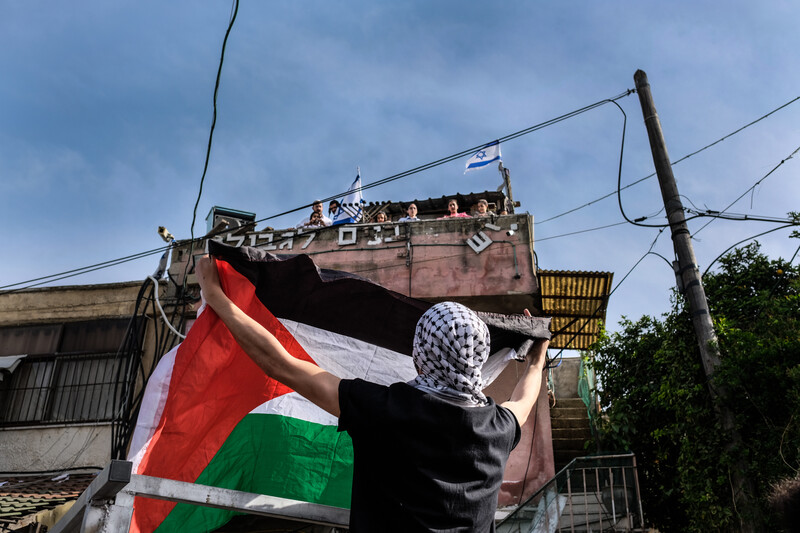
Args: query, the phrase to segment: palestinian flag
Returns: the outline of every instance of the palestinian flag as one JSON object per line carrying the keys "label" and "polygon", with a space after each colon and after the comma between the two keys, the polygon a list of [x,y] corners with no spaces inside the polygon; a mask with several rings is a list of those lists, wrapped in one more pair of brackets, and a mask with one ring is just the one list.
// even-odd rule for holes
{"label": "palestinian flag", "polygon": [[[337,419],[269,377],[243,352],[213,310],[202,311],[183,343],[164,356],[148,382],[130,452],[135,473],[345,508],[349,508],[353,460],[352,444],[347,434],[337,432]],[[222,287],[235,304],[273,333],[293,356],[308,360],[342,378],[360,377],[380,384],[409,380],[416,374],[410,357],[415,323],[431,304],[397,294],[349,273],[318,269],[308,256],[277,257],[254,248],[234,248],[210,241],[210,252],[217,257]],[[136,497],[131,531],[212,531],[227,522],[235,513],[230,511]],[[530,323],[520,326],[515,317],[481,315],[490,325],[493,349],[515,345],[523,353],[526,340],[537,335]],[[509,349],[490,357],[494,376],[504,367]]]}

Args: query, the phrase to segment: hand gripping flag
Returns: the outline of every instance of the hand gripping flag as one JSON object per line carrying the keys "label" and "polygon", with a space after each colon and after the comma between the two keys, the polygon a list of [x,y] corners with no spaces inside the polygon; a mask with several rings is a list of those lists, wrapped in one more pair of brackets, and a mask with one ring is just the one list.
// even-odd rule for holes
{"label": "hand gripping flag", "polygon": [[[352,444],[347,434],[337,432],[337,420],[287,387],[266,376],[241,349],[212,309],[199,315],[184,341],[162,358],[147,385],[130,451],[135,473],[334,506],[349,509],[353,461]],[[210,240],[209,251],[217,257],[221,281],[226,294],[247,313],[273,333],[292,355],[311,361],[341,378],[357,377],[384,384],[410,380],[415,374],[411,357],[414,325],[431,304],[414,300],[347,273],[317,268],[308,256],[284,256],[280,258],[254,248],[234,248]],[[136,497],[131,532],[212,531],[229,521],[234,512]],[[487,314],[479,314],[490,327],[494,352],[485,368],[487,382],[508,362],[509,346],[524,356],[531,337],[549,336],[545,319]],[[352,302],[347,314],[329,311],[343,301]]]}
{"label": "hand gripping flag", "polygon": [[333,225],[359,222],[362,219],[363,207],[365,203],[362,196],[360,170],[360,168],[357,173],[357,177],[351,185],[346,195],[343,199],[337,212],[333,217]]}
{"label": "hand gripping flag", "polygon": [[465,173],[469,171],[482,168],[495,161],[501,161],[501,153],[499,140],[492,143],[488,144],[480,149],[470,157],[466,164]]}

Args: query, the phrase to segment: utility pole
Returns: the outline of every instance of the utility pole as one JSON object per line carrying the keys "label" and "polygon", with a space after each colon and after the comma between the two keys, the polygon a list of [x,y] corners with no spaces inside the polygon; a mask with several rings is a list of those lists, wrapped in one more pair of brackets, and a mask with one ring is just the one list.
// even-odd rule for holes
{"label": "utility pole", "polygon": [[[721,361],[717,339],[684,213],[668,154],[660,122],[653,101],[646,73],[638,69],[634,75],[636,89],[639,96],[657,175],[665,207],[678,264],[677,276],[680,280],[679,287],[688,301],[696,336],[698,340],[703,367],[707,378],[711,396],[723,428],[729,435],[731,448],[741,445],[741,438],[735,427],[733,414],[725,403],[726,392],[714,384],[714,374]],[[742,462],[735,464],[731,476],[736,504],[743,514],[740,526],[742,532],[754,532],[760,510],[753,498],[754,488],[750,479],[745,476]]]}

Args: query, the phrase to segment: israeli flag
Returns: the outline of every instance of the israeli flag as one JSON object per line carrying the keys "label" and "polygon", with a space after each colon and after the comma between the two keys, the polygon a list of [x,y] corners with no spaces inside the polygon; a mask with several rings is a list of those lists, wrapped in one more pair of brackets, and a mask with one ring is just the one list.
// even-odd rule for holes
{"label": "israeli flag", "polygon": [[340,203],[340,207],[333,217],[332,221],[332,225],[355,223],[361,221],[365,201],[363,200],[361,188],[360,167],[357,171],[357,177],[349,188],[347,193]]}
{"label": "israeli flag", "polygon": [[466,169],[464,173],[468,172],[468,171],[482,168],[495,161],[501,161],[501,153],[499,140],[492,143],[490,143],[483,147],[470,157],[466,164]]}

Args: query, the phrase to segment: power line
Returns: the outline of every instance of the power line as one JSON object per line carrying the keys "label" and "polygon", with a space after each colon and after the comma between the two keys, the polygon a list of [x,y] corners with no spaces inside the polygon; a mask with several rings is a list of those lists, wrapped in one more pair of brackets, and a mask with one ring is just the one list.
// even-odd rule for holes
{"label": "power line", "polygon": [[[13,290],[17,291],[69,278],[163,252],[167,247],[159,248],[59,273],[1,286],[0,290],[21,285],[27,285]],[[501,137],[500,142],[514,139],[589,111],[607,103],[615,103],[619,99],[633,93],[631,89],[614,97],[602,100],[525,129]],[[477,146],[377,181],[363,186],[362,189],[368,189],[427,170],[473,153],[485,145],[485,143]],[[766,118],[800,99],[797,97],[753,121],[709,144],[673,162],[673,166],[723,141]],[[535,223],[542,224],[586,207],[655,176],[653,173],[593,201],[550,218]],[[216,99],[224,53],[224,44],[214,97],[214,119],[209,137],[209,143],[204,170],[198,195],[198,203],[202,190],[202,185],[205,178],[213,132],[213,125],[216,121]],[[623,224],[619,223],[570,233],[538,239],[540,241],[598,230]],[[261,219],[253,223],[262,222],[309,207],[310,203],[300,207]],[[234,12],[231,18],[226,40],[238,11],[238,0],[234,5]],[[343,196],[348,190],[322,200],[327,201]],[[205,239],[208,235],[201,238],[191,238],[192,243]],[[714,216],[707,213],[698,216]],[[769,221],[782,222],[778,219]],[[196,217],[197,202],[194,213]],[[757,220],[751,217],[747,220]],[[192,228],[195,221],[193,217]]]}
{"label": "power line", "polygon": [[[609,103],[616,104],[616,100],[632,94],[634,90],[628,90],[611,98],[605,99],[594,103],[500,138],[499,142],[508,141],[558,123]],[[471,154],[486,145],[485,143],[440,159],[382,179],[372,183],[362,186],[362,190],[369,189],[436,167]],[[216,101],[217,91],[224,55],[225,44],[223,50],[217,77],[217,82],[214,95],[214,116],[210,133],[205,165],[197,200],[194,211],[190,244],[192,248],[196,242],[212,236],[213,234],[198,238],[194,238],[193,231],[197,209],[209,160],[214,126],[216,119]],[[15,283],[1,288],[12,287],[32,282],[46,279],[50,281],[55,281],[87,273],[100,268],[105,268],[98,265],[113,266],[127,258],[107,261],[103,263],[31,280]],[[254,221],[253,225],[307,208],[312,204],[308,204]],[[238,0],[225,38],[227,38],[238,11]],[[137,258],[164,250],[165,248],[128,256]],[[341,197],[350,191],[345,191],[336,195],[323,198],[324,202]],[[36,285],[31,285],[22,288],[28,288]],[[226,229],[218,233],[226,233]]]}
{"label": "power line", "polygon": [[[709,144],[674,161],[670,163],[673,166],[724,141],[777,112],[781,110],[800,99],[800,96],[791,100],[732,132]],[[616,195],[621,191],[643,182],[655,176],[655,172],[652,173],[629,184],[587,203],[546,219],[536,222],[539,225],[556,219],[584,208],[593,205],[593,204]]]}
{"label": "power line", "polygon": [[720,219],[734,221],[753,221],[768,222],[795,225],[799,225],[791,217],[787,218],[783,218],[766,216],[760,216],[744,214],[727,214],[723,212],[718,212],[709,210],[705,212],[697,212],[687,208],[687,213],[696,213],[691,217],[687,217],[687,220],[703,217],[710,217],[714,219]]}
{"label": "power line", "polygon": [[567,233],[541,238],[537,238],[535,242],[540,242],[553,239],[576,235],[595,231],[608,228],[628,224],[624,221],[601,226]]}
{"label": "power line", "polygon": [[[799,145],[789,156],[782,160],[764,176],[758,180],[749,188],[720,212],[717,218],[721,218],[721,215],[745,196],[773,173],[787,161],[792,158],[800,149]],[[715,220],[712,219],[692,234],[695,236]]]}
{"label": "power line", "polygon": [[[652,251],[665,228],[661,228],[651,244],[647,252],[643,254],[609,293],[605,302],[598,306],[589,318],[585,319],[580,327],[573,335],[560,351],[556,355],[554,359],[558,358],[562,354],[564,350],[568,348],[577,337],[589,324],[606,306],[608,300],[627,278],[649,254],[656,255],[666,260],[666,259]],[[561,329],[564,329],[573,323],[574,321]]]}
{"label": "power line", "polygon": [[200,182],[197,198],[194,207],[192,221],[190,229],[191,240],[194,240],[194,227],[196,220],[196,216],[208,168],[213,138],[217,117],[217,100],[227,41],[238,13],[238,8],[239,4],[238,0],[234,1],[228,27],[224,37],[215,85],[212,103],[213,111],[207,146],[203,171]]}
{"label": "power line", "polygon": [[[199,185],[197,198],[193,210],[192,221],[190,229],[190,245],[189,258],[193,256],[195,242],[194,231],[198,206],[202,195],[203,186],[207,172],[210,156],[217,115],[217,99],[222,70],[227,42],[238,13],[239,1],[234,0],[228,26],[223,41],[213,97],[213,113],[203,171]],[[186,275],[191,265],[191,261],[187,261],[183,278],[183,289],[185,290],[188,276]]]}
{"label": "power line", "polygon": [[21,285],[26,285],[25,287],[4,291],[0,294],[4,294],[38,286],[43,284],[68,278],[84,274],[90,272],[114,266],[145,257],[163,252],[169,248],[169,246],[162,247],[124,257],[66,271],[11,284],[0,286],[0,290]]}
{"label": "power line", "polygon": [[[506,142],[574,117],[609,103],[613,103],[619,107],[616,101],[633,93],[630,89],[611,98],[602,100],[535,125],[496,139],[491,142]],[[367,190],[440,166],[471,154],[491,143],[483,143],[473,147],[420,166],[401,172],[362,186],[362,190]],[[305,205],[257,220],[256,223],[265,221],[296,212],[311,206],[310,203]],[[326,202],[346,195],[350,191],[345,191],[338,194],[324,198],[320,201]]]}
{"label": "power line", "polygon": [[708,272],[713,264],[728,252],[735,247],[743,243],[748,241],[770,233],[798,225],[796,222],[792,224],[788,224],[774,228],[746,238],[739,241],[735,243],[727,248],[713,260],[709,264],[702,274],[704,278]]}

